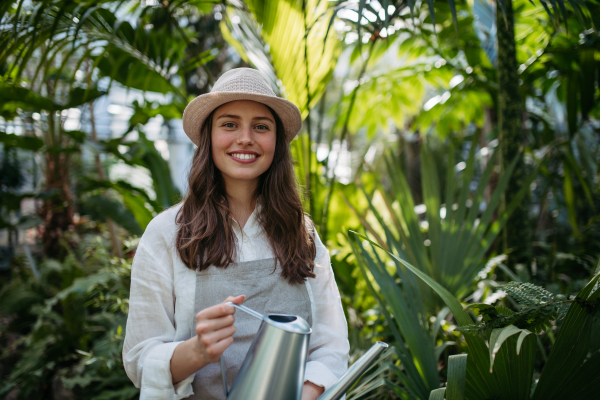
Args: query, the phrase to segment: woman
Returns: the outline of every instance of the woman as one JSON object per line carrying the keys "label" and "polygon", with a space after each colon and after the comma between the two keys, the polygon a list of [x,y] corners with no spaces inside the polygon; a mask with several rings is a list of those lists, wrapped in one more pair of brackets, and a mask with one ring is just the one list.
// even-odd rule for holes
{"label": "woman", "polygon": [[226,367],[227,384],[231,386],[260,322],[242,312],[234,316],[234,307],[222,303],[229,301],[246,305],[261,313],[281,313],[301,315],[312,327],[302,400],[314,400],[346,371],[348,355],[347,327],[328,254],[309,219],[304,216],[295,183],[292,162],[288,145],[300,129],[302,121],[298,108],[290,102],[276,96],[258,71],[241,67],[225,73],[216,83],[211,93],[199,96],[187,105],[183,118],[184,131],[197,146],[189,177],[189,191],[182,203],[162,213],[152,220],[140,241],[132,266],[130,305],[123,352],[124,365],[129,377],[141,391],[141,399],[225,399],[219,361],[222,356]]}

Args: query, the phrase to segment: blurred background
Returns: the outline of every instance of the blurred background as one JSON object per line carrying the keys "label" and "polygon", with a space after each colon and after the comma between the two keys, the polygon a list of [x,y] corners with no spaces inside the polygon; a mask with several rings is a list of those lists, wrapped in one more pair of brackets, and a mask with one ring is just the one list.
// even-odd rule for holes
{"label": "blurred background", "polygon": [[[487,304],[517,311],[543,304],[577,302],[572,296],[592,285],[600,251],[600,3],[596,0],[498,0],[355,0],[93,1],[83,0],[3,1],[0,8],[0,399],[134,399],[139,395],[123,371],[121,351],[127,313],[131,262],[140,236],[153,216],[182,200],[194,147],[182,130],[181,115],[189,100],[208,91],[221,74],[234,67],[254,67],[267,76],[275,92],[299,106],[305,125],[291,145],[305,208],[328,247],[349,326],[352,359],[356,359],[377,339],[394,346],[349,393],[347,398],[426,399],[449,380],[449,356],[474,352],[448,303],[385,251],[415,266],[461,302]],[[571,398],[542,396],[541,372],[553,369],[551,353],[563,323],[561,313],[551,311],[513,324],[532,331],[532,351],[521,395],[493,397],[478,392],[468,366],[466,399]],[[585,306],[591,317],[572,329],[587,334],[578,365],[597,368],[600,337],[598,301],[591,296]],[[533,284],[542,294],[526,304],[502,288],[509,281]],[[479,307],[469,312],[480,321],[488,315]]]}

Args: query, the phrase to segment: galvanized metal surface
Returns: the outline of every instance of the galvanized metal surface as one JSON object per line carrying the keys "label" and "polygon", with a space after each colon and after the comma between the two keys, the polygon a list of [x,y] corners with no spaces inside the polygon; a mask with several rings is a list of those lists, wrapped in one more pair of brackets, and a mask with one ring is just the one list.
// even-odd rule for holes
{"label": "galvanized metal surface", "polygon": [[383,342],[377,342],[361,357],[357,360],[339,380],[320,396],[317,400],[337,400],[341,398],[352,385],[369,367],[383,351],[389,347],[389,345]]}
{"label": "galvanized metal surface", "polygon": [[[304,381],[304,372],[307,359],[311,329],[308,323],[302,318],[294,315],[274,314],[262,316],[262,323],[251,345],[234,382],[227,395],[227,400],[268,400],[279,399],[300,400]],[[242,306],[233,305],[239,309],[256,316],[261,314]]]}
{"label": "galvanized metal surface", "polygon": [[[275,314],[263,315],[247,307],[229,302],[229,304],[262,320],[261,325],[249,349],[230,391],[224,379],[224,388],[228,400],[272,400],[276,399],[287,400],[300,400],[304,383],[304,377],[305,365],[307,360],[310,335],[312,331],[309,325],[303,318],[293,315]],[[377,342],[361,357],[354,363],[342,377],[318,398],[318,400],[339,400],[352,385],[369,367],[386,348],[390,347],[385,342]],[[222,360],[220,369],[225,370]]]}

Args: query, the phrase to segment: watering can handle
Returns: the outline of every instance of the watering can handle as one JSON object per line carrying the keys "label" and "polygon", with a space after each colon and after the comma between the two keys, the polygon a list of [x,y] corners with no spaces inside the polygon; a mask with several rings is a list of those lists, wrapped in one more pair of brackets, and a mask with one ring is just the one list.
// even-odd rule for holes
{"label": "watering can handle", "polygon": [[256,311],[253,310],[243,305],[239,305],[232,302],[226,302],[225,305],[230,305],[253,316],[258,319],[262,321],[264,316]]}
{"label": "watering can handle", "polygon": [[[243,305],[239,305],[232,302],[226,302],[225,305],[230,305],[253,316],[258,319],[263,320],[263,315]],[[223,382],[224,386],[225,396],[227,398],[229,391],[227,385],[225,369],[224,360],[222,355],[220,359],[220,364]]]}

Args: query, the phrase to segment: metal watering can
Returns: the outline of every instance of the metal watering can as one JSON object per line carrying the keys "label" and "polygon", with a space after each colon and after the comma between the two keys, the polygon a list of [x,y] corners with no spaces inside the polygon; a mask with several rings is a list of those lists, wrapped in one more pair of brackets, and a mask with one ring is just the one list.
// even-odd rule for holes
{"label": "metal watering can", "polygon": [[[304,381],[305,364],[307,360],[310,335],[312,330],[307,322],[303,318],[294,315],[276,314],[263,315],[245,306],[228,302],[228,304],[261,320],[262,322],[230,390],[227,387],[223,357],[221,357],[221,368],[226,400],[300,400]],[[377,342],[361,357],[357,360],[339,380],[320,396],[317,400],[336,400],[341,398],[348,389],[366,370],[382,351],[388,347],[387,343]]]}

